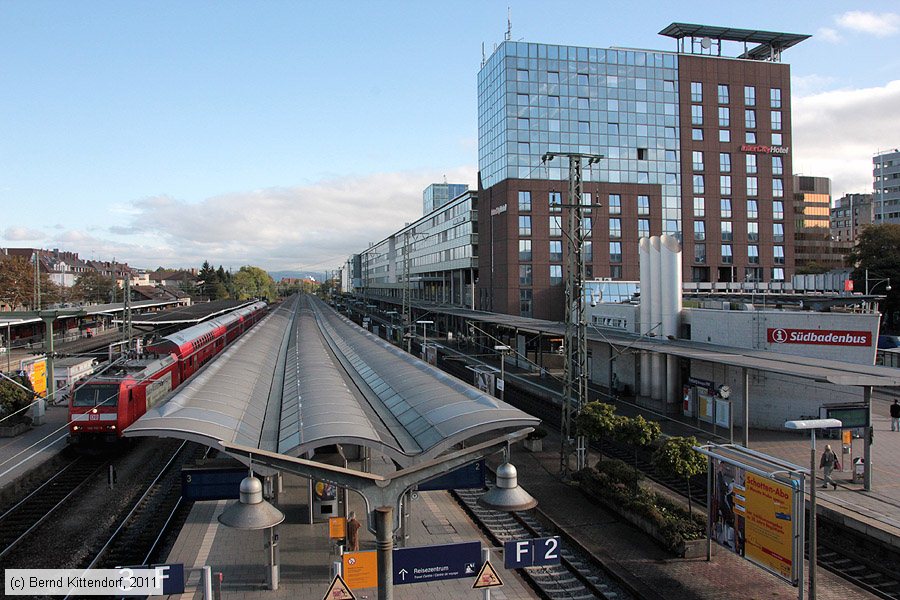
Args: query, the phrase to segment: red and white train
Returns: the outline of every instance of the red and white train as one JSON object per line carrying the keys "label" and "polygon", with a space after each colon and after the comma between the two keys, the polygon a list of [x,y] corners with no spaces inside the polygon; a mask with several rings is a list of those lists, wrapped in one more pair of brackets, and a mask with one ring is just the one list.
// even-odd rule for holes
{"label": "red and white train", "polygon": [[91,441],[113,441],[121,437],[124,429],[133,423],[264,316],[267,305],[263,302],[257,302],[222,316],[185,329],[148,345],[146,358],[128,360],[116,365],[107,372],[91,378],[75,388],[69,399],[69,421],[70,443],[80,443]]}

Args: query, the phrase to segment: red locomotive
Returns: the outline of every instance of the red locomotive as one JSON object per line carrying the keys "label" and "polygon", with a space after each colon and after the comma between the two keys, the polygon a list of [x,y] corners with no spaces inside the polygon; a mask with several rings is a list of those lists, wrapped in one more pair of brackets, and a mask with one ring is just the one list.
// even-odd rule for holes
{"label": "red locomotive", "polygon": [[113,441],[121,437],[124,429],[133,423],[243,333],[264,316],[266,307],[265,302],[258,302],[183,330],[147,345],[147,358],[125,360],[99,375],[86,380],[74,390],[69,402],[69,420],[70,442],[81,443],[90,440]]}

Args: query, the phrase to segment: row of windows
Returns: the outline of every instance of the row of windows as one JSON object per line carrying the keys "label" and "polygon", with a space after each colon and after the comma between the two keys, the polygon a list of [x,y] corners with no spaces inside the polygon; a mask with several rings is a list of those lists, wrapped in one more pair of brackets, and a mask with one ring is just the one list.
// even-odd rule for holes
{"label": "row of windows", "polygon": [[[707,251],[706,244],[694,244],[694,263],[699,264],[707,264]],[[720,249],[720,262],[723,264],[733,264],[733,246],[730,244],[721,244]],[[760,260],[759,245],[752,244],[747,246],[747,262],[750,264],[759,264]],[[777,245],[773,247],[773,263],[777,265],[781,265],[785,264],[784,246]]]}
{"label": "row of windows", "polygon": [[[745,168],[747,175],[758,174],[758,156],[755,154],[745,154]],[[728,173],[732,171],[732,163],[731,154],[726,152],[719,152],[719,171],[723,173]],[[705,171],[704,153],[701,151],[692,151],[692,167],[694,171]],[[772,175],[783,175],[784,170],[783,163],[783,158],[780,156],[771,156]]]}
{"label": "row of windows", "polygon": [[[732,200],[728,198],[721,198],[720,205],[719,216],[724,219],[728,219],[732,218]],[[693,216],[701,218],[705,216],[705,198],[696,196],[693,200]],[[747,219],[757,219],[759,214],[758,204],[758,200],[750,199],[746,203],[746,207]],[[777,200],[773,200],[772,204],[773,214],[773,220],[784,220],[784,205],[783,201]]]}
{"label": "row of windows", "polygon": [[[744,106],[757,106],[757,91],[755,86],[743,86]],[[731,99],[731,90],[729,84],[718,84],[717,89],[717,100],[719,104],[729,104]],[[769,103],[771,108],[777,109],[782,107],[782,94],[780,88],[770,88],[769,93],[770,100]],[[702,82],[691,82],[691,101],[699,103],[703,101],[703,87]]]}
{"label": "row of windows", "polygon": [[[732,175],[720,175],[719,180],[719,188],[721,195],[732,195]],[[704,175],[700,174],[693,174],[693,193],[699,195],[705,193],[706,180]],[[747,176],[745,184],[746,192],[748,196],[758,196],[758,178],[755,176]],[[778,178],[772,178],[772,196],[775,198],[780,198],[784,196],[784,183],[782,179]]]}
{"label": "row of windows", "polygon": [[[532,193],[529,191],[518,191],[518,208],[519,212],[531,212],[532,208]],[[552,191],[548,193],[548,204],[550,212],[560,212],[562,208],[562,197],[561,192]],[[622,206],[622,199],[620,194],[608,194],[608,210],[609,214],[621,214]],[[638,215],[650,215],[650,197],[647,195],[638,195],[636,200],[637,212]],[[591,192],[582,192],[582,206],[591,206],[593,202],[593,197]],[[529,218],[529,229],[530,227],[530,216]]]}
{"label": "row of windows", "polygon": [[[745,131],[744,143],[749,144],[758,144],[760,139],[755,131]],[[720,143],[729,143],[732,141],[731,136],[731,131],[727,129],[718,129],[718,137]],[[704,129],[695,126],[691,131],[691,139],[694,141],[704,141]],[[770,138],[772,146],[783,146],[783,135],[779,132],[772,132]]]}
{"label": "row of windows", "polygon": [[[730,127],[731,121],[731,112],[729,107],[718,107],[718,126],[724,128]],[[757,129],[756,109],[745,109],[744,114],[744,125],[746,129]],[[702,105],[691,105],[691,123],[696,126],[700,126],[704,124]],[[782,115],[781,111],[774,110],[770,112],[770,125],[772,130],[777,131],[782,130]]]}
{"label": "row of windows", "polygon": [[[723,221],[720,223],[721,241],[733,241],[733,223],[730,221]],[[697,242],[706,240],[706,222],[699,219],[694,222],[694,238]],[[759,223],[755,222],[747,222],[747,241],[759,241]],[[784,242],[784,223],[773,223],[773,242]]]}

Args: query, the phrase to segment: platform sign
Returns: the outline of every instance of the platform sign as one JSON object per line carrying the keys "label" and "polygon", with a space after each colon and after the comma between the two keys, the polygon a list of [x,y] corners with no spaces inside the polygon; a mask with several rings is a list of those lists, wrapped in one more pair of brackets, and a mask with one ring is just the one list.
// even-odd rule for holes
{"label": "platform sign", "polygon": [[401,548],[393,549],[393,585],[430,582],[447,579],[476,577],[481,560],[481,541],[451,544]]}
{"label": "platform sign", "polygon": [[342,539],[346,538],[346,526],[347,520],[343,517],[329,517],[328,524],[329,522],[329,539]]}
{"label": "platform sign", "polygon": [[185,590],[185,584],[184,567],[183,563],[173,563],[169,564],[137,565],[122,567],[123,569],[140,570],[151,570],[155,571],[155,577],[162,579],[162,595],[170,595],[183,594]]}
{"label": "platform sign", "polygon": [[377,576],[377,551],[346,552],[341,556],[342,564],[342,571],[344,580],[351,589],[364,589],[377,587],[378,583]]}
{"label": "platform sign", "polygon": [[515,569],[536,566],[556,565],[560,563],[560,539],[557,535],[552,537],[508,541],[504,543],[504,568],[509,569]]}
{"label": "platform sign", "polygon": [[849,403],[841,404],[825,405],[819,408],[821,418],[830,418],[840,420],[843,428],[848,429],[862,427],[867,427],[870,425],[869,416],[869,407],[863,403]]}
{"label": "platform sign", "polygon": [[182,496],[185,501],[199,501],[229,499],[238,499],[240,494],[240,483],[247,475],[247,467],[192,467],[182,469],[181,476]]}
{"label": "platform sign", "polygon": [[440,476],[425,482],[418,484],[417,489],[420,491],[485,488],[485,461],[482,459],[475,462],[450,471]]}
{"label": "platform sign", "polygon": [[482,589],[494,587],[500,587],[504,585],[498,574],[489,561],[485,561],[482,566],[477,575],[472,589]]}

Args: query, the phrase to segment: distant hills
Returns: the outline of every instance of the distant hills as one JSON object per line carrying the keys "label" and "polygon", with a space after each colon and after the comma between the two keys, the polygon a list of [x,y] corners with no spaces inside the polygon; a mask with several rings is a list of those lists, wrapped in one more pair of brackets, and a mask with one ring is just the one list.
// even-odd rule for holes
{"label": "distant hills", "polygon": [[319,282],[323,282],[326,278],[325,273],[304,271],[270,271],[269,274],[276,283],[285,278],[295,278],[299,279],[312,278]]}

